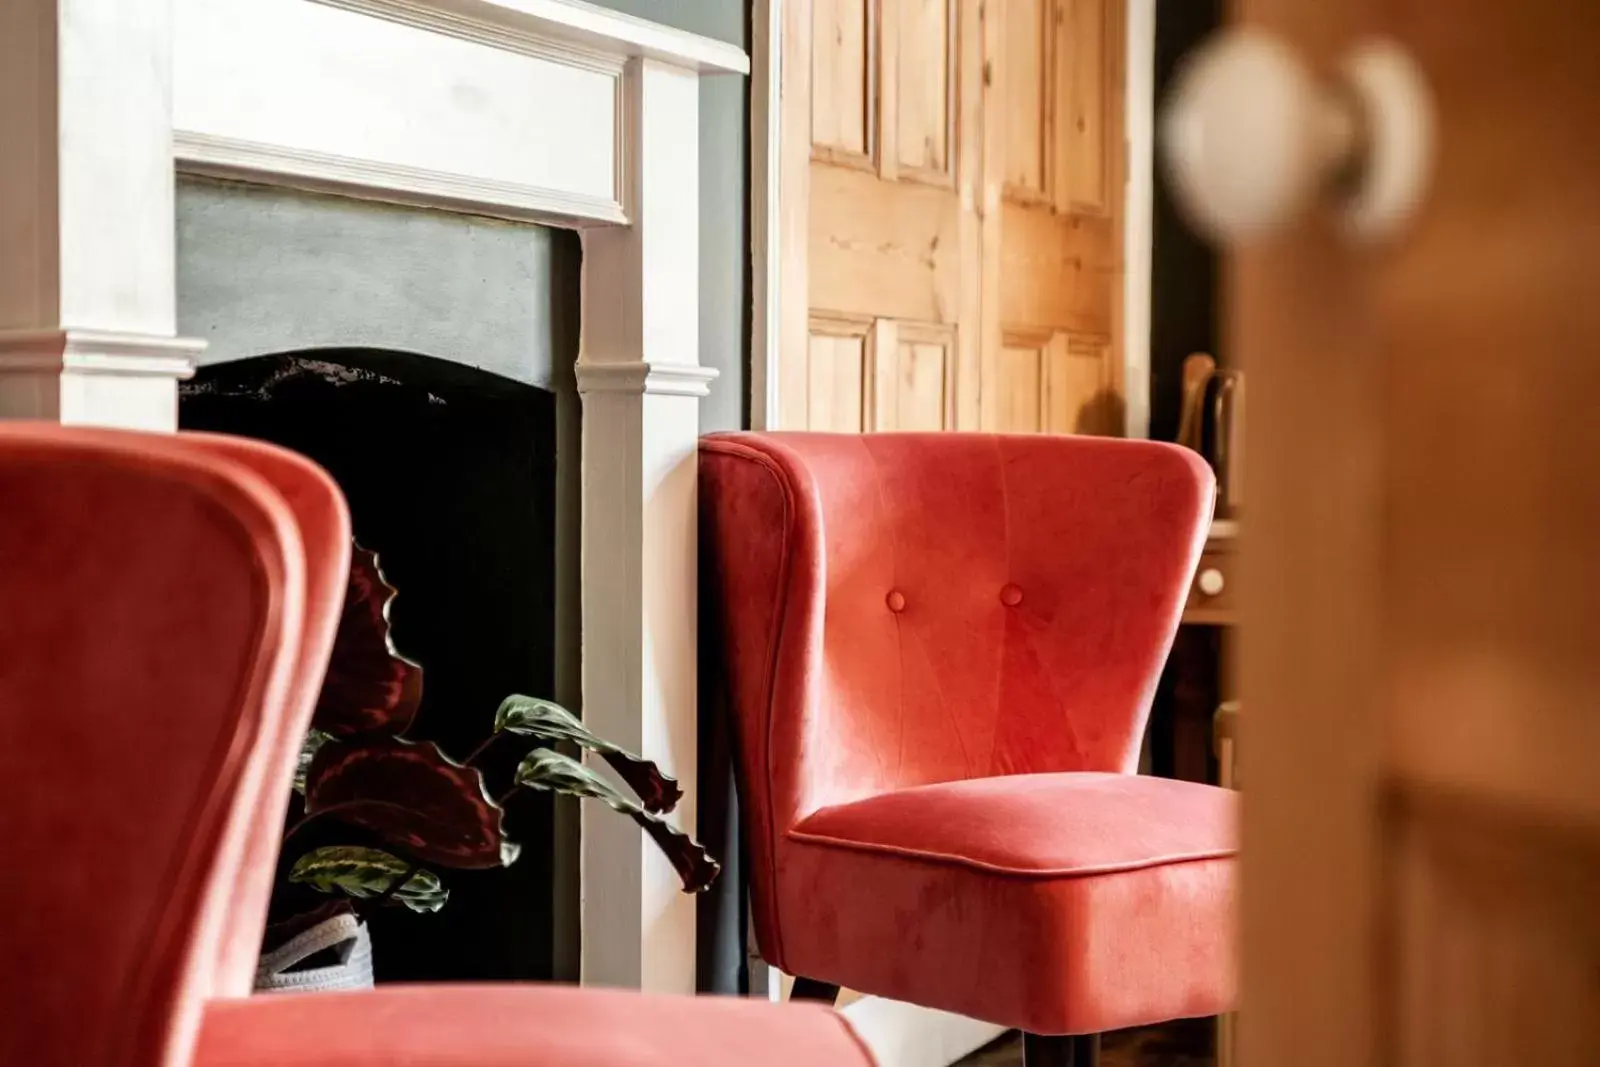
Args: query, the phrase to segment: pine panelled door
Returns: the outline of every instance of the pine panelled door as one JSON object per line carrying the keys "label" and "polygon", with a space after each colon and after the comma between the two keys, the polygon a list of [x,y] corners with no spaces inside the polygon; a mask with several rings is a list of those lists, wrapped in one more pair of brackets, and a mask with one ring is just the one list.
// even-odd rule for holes
{"label": "pine panelled door", "polygon": [[786,7],[783,50],[781,264],[778,423],[786,428],[841,431],[952,430],[1120,434],[1124,417],[1121,328],[1124,149],[1124,4],[1117,0],[799,0]]}

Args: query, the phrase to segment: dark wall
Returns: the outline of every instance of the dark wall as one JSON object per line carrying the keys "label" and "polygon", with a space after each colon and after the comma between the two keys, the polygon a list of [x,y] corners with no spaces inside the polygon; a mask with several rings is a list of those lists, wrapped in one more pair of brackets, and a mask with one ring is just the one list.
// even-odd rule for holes
{"label": "dark wall", "polygon": [[[423,703],[406,737],[435,743],[448,755],[462,760],[492,733],[495,709],[509,693],[545,694],[553,691],[555,668],[555,403],[551,392],[441,360],[393,351],[321,349],[314,352],[261,357],[207,366],[181,388],[180,426],[244,435],[284,445],[317,461],[334,476],[348,500],[357,543],[377,553],[387,579],[398,591],[389,614],[395,648],[424,667]],[[482,871],[437,870],[452,896],[440,913],[419,915],[396,907],[371,914],[375,969],[380,980],[549,980],[555,972],[555,889],[570,861],[554,838],[554,807],[549,795],[520,792],[506,802],[508,836],[523,847],[511,868]],[[275,906],[297,915],[320,902],[319,894],[283,882],[285,866],[311,847],[381,843],[345,826],[323,821],[310,827],[282,857]],[[517,751],[503,751],[485,767],[494,796],[506,790]]]}
{"label": "dark wall", "polygon": [[[1194,352],[1211,352],[1225,363],[1227,354],[1218,351],[1217,312],[1219,298],[1217,257],[1214,249],[1192,231],[1179,216],[1159,159],[1154,178],[1151,313],[1150,435],[1157,439],[1175,439],[1181,403],[1181,369],[1184,358]],[[1156,6],[1155,97],[1159,109],[1183,55],[1222,23],[1221,0],[1159,0]]]}
{"label": "dark wall", "polygon": [[[1217,251],[1185,224],[1175,205],[1164,167],[1158,158],[1153,191],[1152,305],[1151,312],[1151,437],[1166,440],[1175,439],[1180,415],[1182,362],[1192,352],[1208,352],[1227,363],[1219,331],[1220,279]],[[1221,630],[1214,627],[1181,627],[1153,702],[1148,737],[1149,770],[1156,775],[1215,781],[1215,763],[1204,740],[1199,744],[1200,770],[1189,755],[1195,746],[1178,744],[1179,736],[1191,737],[1197,722],[1202,736],[1220,697]],[[1222,0],[1157,0],[1154,69],[1156,106],[1161,108],[1183,57],[1222,24]]]}

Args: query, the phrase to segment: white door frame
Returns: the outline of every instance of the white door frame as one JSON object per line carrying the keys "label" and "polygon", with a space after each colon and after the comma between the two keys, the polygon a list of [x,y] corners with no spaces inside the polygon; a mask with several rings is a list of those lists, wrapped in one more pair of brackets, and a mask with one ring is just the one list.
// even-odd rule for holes
{"label": "white door frame", "polygon": [[[759,430],[779,429],[781,379],[778,358],[781,346],[785,242],[805,240],[805,170],[790,161],[792,173],[784,173],[781,74],[785,20],[793,17],[808,0],[752,0],[750,111],[750,231],[752,266],[752,306],[750,352],[751,428]],[[1150,305],[1152,234],[1154,49],[1156,0],[1126,0],[1125,129],[1127,160],[1124,211],[1123,369],[1126,436],[1143,438],[1149,433]],[[792,284],[804,284],[802,260],[790,265]]]}

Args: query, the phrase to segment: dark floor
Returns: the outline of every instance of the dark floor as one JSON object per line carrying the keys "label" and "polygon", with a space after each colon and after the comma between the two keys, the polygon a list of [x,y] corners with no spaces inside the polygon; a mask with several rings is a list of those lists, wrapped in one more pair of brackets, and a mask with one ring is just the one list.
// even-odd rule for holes
{"label": "dark floor", "polygon": [[[1118,1031],[1104,1036],[1102,1046],[1102,1067],[1214,1067],[1214,1045],[1215,1025],[1212,1019],[1178,1020],[1161,1026]],[[960,1062],[956,1067],[1022,1067],[1021,1038],[1012,1032]]]}

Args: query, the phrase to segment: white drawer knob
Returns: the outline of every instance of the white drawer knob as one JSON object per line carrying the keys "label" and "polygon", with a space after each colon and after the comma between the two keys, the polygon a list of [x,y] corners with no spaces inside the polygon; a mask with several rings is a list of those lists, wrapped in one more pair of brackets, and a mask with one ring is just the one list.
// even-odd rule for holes
{"label": "white drawer knob", "polygon": [[1200,48],[1185,64],[1161,118],[1162,147],[1178,200],[1196,223],[1217,238],[1235,242],[1267,233],[1290,222],[1318,198],[1327,198],[1352,236],[1369,240],[1390,234],[1413,213],[1426,187],[1433,149],[1433,108],[1422,73],[1410,56],[1391,42],[1367,42],[1348,53],[1331,83],[1318,80],[1290,47],[1255,30],[1228,31]]}
{"label": "white drawer knob", "polygon": [[1199,572],[1196,581],[1197,587],[1202,594],[1208,597],[1214,597],[1220,594],[1225,588],[1225,579],[1221,570],[1216,568],[1207,568]]}

